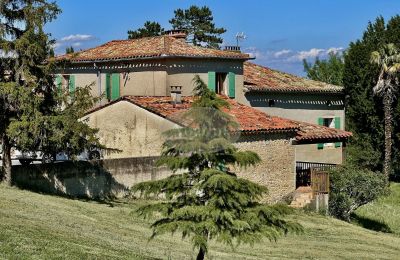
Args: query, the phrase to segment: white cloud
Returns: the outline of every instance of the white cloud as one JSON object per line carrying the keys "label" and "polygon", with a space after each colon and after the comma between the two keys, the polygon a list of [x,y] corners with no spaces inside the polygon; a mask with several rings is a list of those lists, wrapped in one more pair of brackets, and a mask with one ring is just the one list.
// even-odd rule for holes
{"label": "white cloud", "polygon": [[64,52],[66,47],[72,46],[76,48],[79,47],[86,47],[83,45],[88,45],[91,41],[95,41],[96,37],[92,35],[86,34],[71,34],[73,35],[68,35],[63,37],[54,44],[53,47],[58,55]]}
{"label": "white cloud", "polygon": [[287,49],[282,49],[284,50],[278,51],[273,54],[275,58],[279,58],[279,57],[288,55],[288,54],[292,53],[292,51]]}
{"label": "white cloud", "polygon": [[60,41],[63,42],[68,42],[85,41],[89,41],[94,39],[96,38],[92,35],[80,34],[74,34],[76,35],[71,35],[63,37]]}
{"label": "white cloud", "polygon": [[263,65],[280,70],[299,75],[303,75],[303,67],[302,60],[305,59],[309,61],[313,61],[317,57],[324,59],[328,57],[329,53],[340,53],[344,51],[344,47],[333,47],[324,49],[322,48],[313,48],[306,50],[293,50],[289,49],[273,50],[262,50],[255,47],[249,47],[244,49],[244,53],[245,52],[256,58],[257,59],[253,62]]}

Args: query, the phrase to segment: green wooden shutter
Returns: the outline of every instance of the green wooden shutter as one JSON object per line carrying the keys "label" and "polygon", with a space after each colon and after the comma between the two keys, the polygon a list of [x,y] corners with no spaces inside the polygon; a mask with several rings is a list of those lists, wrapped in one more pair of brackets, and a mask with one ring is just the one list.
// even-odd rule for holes
{"label": "green wooden shutter", "polygon": [[[335,117],[334,121],[335,120],[334,124],[335,122],[335,127],[336,129],[340,129],[341,128],[340,121],[340,117]],[[335,145],[335,147],[339,147],[341,146],[341,142],[336,142]]]}
{"label": "green wooden shutter", "polygon": [[111,100],[111,76],[108,72],[106,75],[106,87],[105,92],[106,90],[106,96],[107,100]]}
{"label": "green wooden shutter", "polygon": [[231,98],[235,98],[235,73],[231,72],[230,71],[228,75],[229,81],[229,97]]}
{"label": "green wooden shutter", "polygon": [[112,74],[111,79],[112,90],[111,93],[111,100],[115,100],[119,98],[120,96],[120,74],[118,73],[114,73],[116,74]]}
{"label": "green wooden shutter", "polygon": [[61,75],[57,75],[56,78],[56,85],[57,93],[60,94],[62,93],[62,79]]}
{"label": "green wooden shutter", "polygon": [[[324,119],[322,118],[318,118],[318,125],[323,125],[324,121]],[[324,148],[324,144],[322,143],[318,143],[317,146],[318,149],[323,149]]]}
{"label": "green wooden shutter", "polygon": [[216,90],[216,73],[211,71],[209,72],[208,73],[208,88],[211,90],[215,92]]}
{"label": "green wooden shutter", "polygon": [[75,88],[75,75],[70,75],[69,78],[69,92],[71,96],[74,96]]}

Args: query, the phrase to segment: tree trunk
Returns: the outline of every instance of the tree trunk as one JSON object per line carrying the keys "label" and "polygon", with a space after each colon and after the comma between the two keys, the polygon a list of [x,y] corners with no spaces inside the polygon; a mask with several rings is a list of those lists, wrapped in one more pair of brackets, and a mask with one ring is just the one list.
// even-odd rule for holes
{"label": "tree trunk", "polygon": [[392,132],[392,98],[390,94],[391,93],[386,92],[383,99],[384,103],[384,116],[385,138],[385,150],[384,163],[384,167],[383,171],[387,179],[388,180],[389,180],[389,176],[391,173],[391,166],[392,144],[392,136],[391,138]]}
{"label": "tree trunk", "polygon": [[4,134],[3,133],[2,140],[2,144],[3,152],[2,156],[3,170],[3,180],[7,185],[11,186],[12,182],[11,177],[12,166],[11,155],[11,146],[8,137]]}
{"label": "tree trunk", "polygon": [[205,256],[205,251],[201,248],[200,247],[199,252],[197,256],[196,260],[203,260]]}

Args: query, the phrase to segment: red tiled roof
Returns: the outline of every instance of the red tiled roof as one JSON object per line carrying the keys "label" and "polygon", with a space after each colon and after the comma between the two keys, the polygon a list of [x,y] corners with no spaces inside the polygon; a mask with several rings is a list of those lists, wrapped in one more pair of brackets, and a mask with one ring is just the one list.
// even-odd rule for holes
{"label": "red tiled roof", "polygon": [[266,91],[291,92],[325,92],[338,93],[342,92],[343,88],[339,86],[334,85],[299,77],[286,73],[278,71],[249,62],[244,62],[244,82],[245,88],[249,91],[259,92]]}
{"label": "red tiled roof", "polygon": [[[255,133],[277,132],[288,131],[296,133],[296,141],[300,143],[304,142],[341,141],[351,137],[352,133],[346,131],[308,123],[296,121],[275,116],[271,116],[254,108],[239,103],[231,99],[226,98],[230,105],[229,109],[223,109],[229,114],[238,122],[240,131],[247,133]],[[154,97],[132,96],[126,96],[105,105],[106,107],[122,100],[126,100],[151,112],[168,119],[179,124],[183,123],[176,120],[176,115],[186,111],[190,108],[193,101],[193,97],[183,97],[181,104],[172,105],[170,97]],[[88,112],[89,114],[104,107],[103,106]]]}
{"label": "red tiled roof", "polygon": [[181,39],[177,39],[172,36],[163,35],[165,36],[147,37],[129,40],[115,40],[94,48],[89,49],[72,54],[68,54],[56,57],[57,60],[68,60],[74,63],[100,61],[125,60],[137,59],[156,58],[175,57],[208,58],[235,59],[241,59],[246,60],[251,58],[248,54],[213,49],[190,45]]}

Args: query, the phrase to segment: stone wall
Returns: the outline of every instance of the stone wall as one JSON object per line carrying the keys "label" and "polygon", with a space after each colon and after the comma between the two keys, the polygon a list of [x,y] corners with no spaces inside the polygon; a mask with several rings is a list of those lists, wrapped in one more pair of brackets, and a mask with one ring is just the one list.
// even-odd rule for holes
{"label": "stone wall", "polygon": [[173,173],[164,167],[156,167],[155,162],[158,157],[146,157],[142,158],[135,158],[115,159],[105,160],[93,163],[85,162],[63,162],[51,164],[37,164],[26,166],[13,166],[13,170],[12,181],[15,186],[45,193],[76,197],[84,197],[94,199],[101,199],[109,197],[122,197],[129,194],[129,189],[135,184],[145,181],[162,179],[171,175]]}
{"label": "stone wall", "polygon": [[282,201],[291,196],[292,193],[295,189],[295,149],[291,142],[291,136],[283,134],[267,134],[269,135],[247,136],[243,136],[235,145],[241,150],[247,150],[256,152],[262,159],[261,163],[254,167],[249,167],[245,169],[235,169],[239,176],[250,180],[256,183],[266,186],[268,189],[268,195],[264,197],[263,201],[274,202]]}

